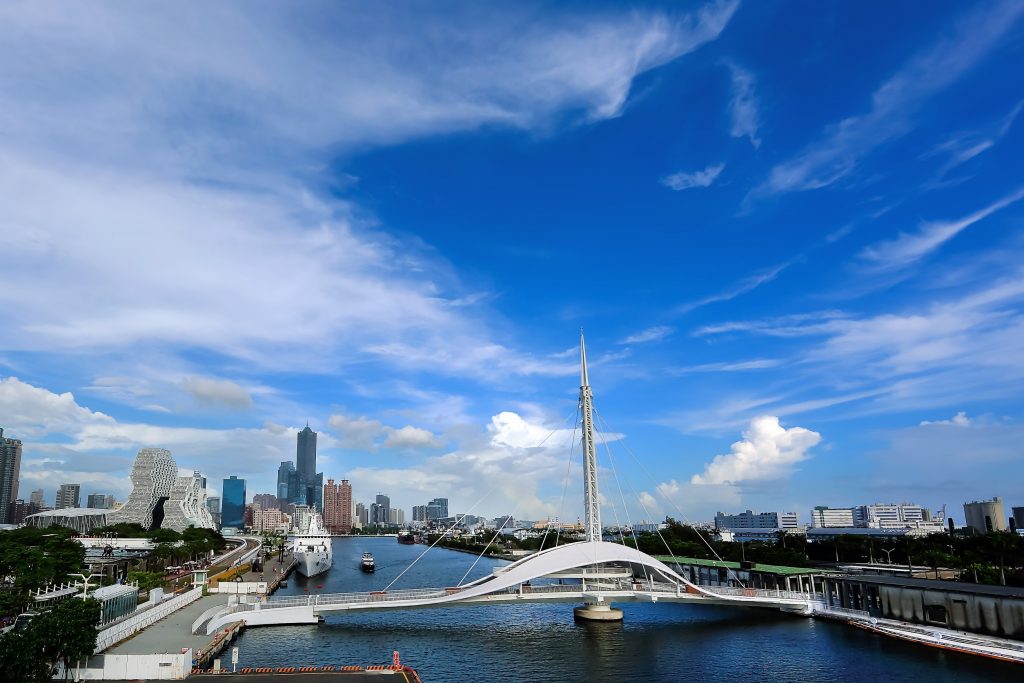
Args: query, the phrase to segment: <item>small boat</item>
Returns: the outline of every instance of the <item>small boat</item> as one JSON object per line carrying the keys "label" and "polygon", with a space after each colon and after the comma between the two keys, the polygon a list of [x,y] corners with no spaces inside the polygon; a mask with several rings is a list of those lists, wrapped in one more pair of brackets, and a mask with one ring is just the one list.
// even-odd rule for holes
{"label": "small boat", "polygon": [[407,531],[399,531],[397,538],[398,543],[410,545],[415,543],[415,536],[412,531],[405,530]]}
{"label": "small boat", "polygon": [[370,573],[375,571],[375,562],[372,554],[368,552],[363,553],[360,564],[360,569],[364,572]]}

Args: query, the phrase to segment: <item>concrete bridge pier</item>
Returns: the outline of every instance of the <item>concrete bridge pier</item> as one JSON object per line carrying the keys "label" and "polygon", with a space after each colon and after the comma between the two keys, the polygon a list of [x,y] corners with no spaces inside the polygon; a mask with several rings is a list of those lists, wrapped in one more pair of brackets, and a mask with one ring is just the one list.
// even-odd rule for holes
{"label": "concrete bridge pier", "polygon": [[623,612],[604,602],[596,602],[592,603],[587,603],[582,606],[574,608],[574,619],[584,621],[595,621],[606,622],[619,621],[623,620]]}

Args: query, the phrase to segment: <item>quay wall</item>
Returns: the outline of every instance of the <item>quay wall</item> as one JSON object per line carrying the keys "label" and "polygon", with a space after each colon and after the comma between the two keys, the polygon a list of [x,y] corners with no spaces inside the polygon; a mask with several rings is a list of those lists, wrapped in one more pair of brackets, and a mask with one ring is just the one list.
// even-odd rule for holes
{"label": "quay wall", "polygon": [[[193,654],[190,648],[184,652],[176,654],[114,655],[98,655],[91,657],[85,665],[76,668],[70,672],[75,680],[99,680],[104,681],[127,680],[135,681],[146,680],[184,680],[191,672]],[[59,677],[63,678],[63,671],[58,671]]]}

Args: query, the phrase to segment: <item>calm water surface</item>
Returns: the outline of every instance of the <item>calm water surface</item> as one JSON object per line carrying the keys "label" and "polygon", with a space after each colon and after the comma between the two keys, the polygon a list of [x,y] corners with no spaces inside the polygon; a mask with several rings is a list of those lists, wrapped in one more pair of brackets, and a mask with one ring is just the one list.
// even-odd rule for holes
{"label": "calm water surface", "polygon": [[[403,662],[417,669],[425,683],[488,681],[667,681],[680,679],[726,681],[929,681],[1024,681],[1024,667],[955,654],[880,637],[843,624],[796,617],[764,610],[679,605],[621,604],[626,619],[620,624],[576,624],[570,603],[433,609],[332,616],[319,626],[289,626],[248,629],[238,640],[241,666],[361,665],[390,663],[392,650],[399,650]],[[278,595],[381,590],[426,548],[398,544],[394,538],[346,538],[334,540],[335,565],[328,573],[307,580],[295,573]],[[474,555],[434,548],[392,588],[455,586],[476,559]],[[374,575],[358,571],[359,556],[366,551],[374,553],[378,569]],[[489,573],[500,561],[481,559],[469,579]]]}

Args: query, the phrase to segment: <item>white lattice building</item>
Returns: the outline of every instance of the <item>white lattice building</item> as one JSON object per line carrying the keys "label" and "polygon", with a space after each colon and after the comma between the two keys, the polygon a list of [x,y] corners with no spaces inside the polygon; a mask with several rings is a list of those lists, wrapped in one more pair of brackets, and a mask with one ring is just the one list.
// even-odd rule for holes
{"label": "white lattice building", "polygon": [[191,526],[198,528],[215,528],[214,522],[206,504],[206,494],[201,475],[196,474],[184,477],[177,477],[171,489],[168,500],[164,504],[164,518],[160,528],[172,529],[179,532]]}

